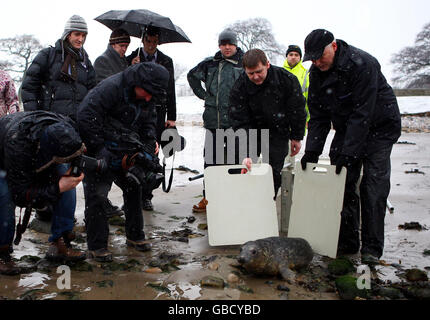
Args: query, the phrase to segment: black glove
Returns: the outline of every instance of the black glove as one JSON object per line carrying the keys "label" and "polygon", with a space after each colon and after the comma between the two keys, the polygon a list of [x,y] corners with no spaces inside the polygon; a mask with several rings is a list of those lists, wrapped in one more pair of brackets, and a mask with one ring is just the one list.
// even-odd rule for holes
{"label": "black glove", "polygon": [[109,168],[115,170],[117,170],[121,168],[121,159],[119,158],[107,149],[104,146],[97,154],[96,158],[99,159],[103,159],[106,163]]}
{"label": "black glove", "polygon": [[304,155],[301,159],[301,165],[303,170],[306,170],[306,165],[308,162],[313,163],[318,163],[318,160],[319,156],[316,152],[310,151],[306,151]]}
{"label": "black glove", "polygon": [[144,170],[139,166],[138,166],[135,165],[128,169],[126,176],[130,181],[134,181],[136,183],[140,185],[144,185],[145,183],[146,178],[146,174]]}
{"label": "black glove", "polygon": [[342,167],[345,167],[347,169],[349,169],[357,160],[356,158],[349,156],[341,154],[336,161],[336,171],[335,169],[336,174],[340,174]]}

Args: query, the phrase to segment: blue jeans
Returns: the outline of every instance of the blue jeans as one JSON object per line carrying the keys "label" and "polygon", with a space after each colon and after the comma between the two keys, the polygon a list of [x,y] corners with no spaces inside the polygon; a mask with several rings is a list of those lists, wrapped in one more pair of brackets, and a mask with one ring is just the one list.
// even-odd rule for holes
{"label": "blue jeans", "polygon": [[4,177],[0,177],[0,246],[12,245],[14,235],[15,227],[15,206],[12,200],[8,187],[6,179]]}
{"label": "blue jeans", "polygon": [[[58,202],[54,204],[53,208],[53,212],[51,230],[51,235],[49,239],[50,242],[54,241],[60,238],[64,232],[69,232],[73,230],[74,224],[74,215],[76,207],[76,189],[74,189],[64,192],[61,196]],[[70,168],[70,164],[61,164],[56,166],[59,174],[62,175]]]}
{"label": "blue jeans", "polygon": [[[62,193],[62,194],[58,202],[55,203],[53,207],[53,213],[51,229],[51,235],[49,239],[50,242],[54,241],[60,238],[64,232],[69,232],[73,230],[74,224],[74,215],[76,207],[76,188]],[[15,206],[12,200],[7,183],[5,178],[0,177],[0,246],[5,245],[12,245],[15,229]],[[56,166],[59,174],[62,175],[67,171],[70,166],[69,164],[61,164]]]}

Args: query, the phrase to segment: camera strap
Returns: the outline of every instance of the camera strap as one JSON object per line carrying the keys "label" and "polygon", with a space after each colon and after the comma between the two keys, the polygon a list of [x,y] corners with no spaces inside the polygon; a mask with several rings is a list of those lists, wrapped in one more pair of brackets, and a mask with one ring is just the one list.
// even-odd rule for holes
{"label": "camera strap", "polygon": [[[173,174],[174,168],[173,170],[174,165],[175,153],[173,153],[172,164],[172,166],[171,171],[167,188],[166,187],[166,182],[165,178],[163,179],[162,186],[162,190],[166,193],[168,193],[170,191],[173,180]],[[166,160],[166,159],[167,158],[163,157],[163,174],[165,177]]]}

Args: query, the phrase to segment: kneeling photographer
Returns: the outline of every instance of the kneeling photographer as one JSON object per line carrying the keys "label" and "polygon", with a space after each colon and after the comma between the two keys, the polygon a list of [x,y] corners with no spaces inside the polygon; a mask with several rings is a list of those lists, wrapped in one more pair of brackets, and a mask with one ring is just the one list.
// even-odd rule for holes
{"label": "kneeling photographer", "polygon": [[156,141],[156,111],[154,101],[164,95],[167,86],[169,75],[166,69],[159,65],[151,63],[141,63],[130,67],[124,71],[108,78],[99,83],[85,98],[79,107],[78,118],[79,132],[88,150],[87,155],[100,161],[89,165],[99,169],[85,171],[84,185],[85,201],[85,218],[89,256],[97,261],[105,262],[112,261],[112,255],[108,248],[108,239],[109,231],[108,220],[103,207],[112,181],[123,190],[127,245],[141,251],[147,251],[151,249],[151,245],[145,238],[142,210],[142,192],[147,192],[158,187],[164,178],[160,173],[162,169],[157,158],[158,148]]}
{"label": "kneeling photographer", "polygon": [[[76,192],[75,188],[82,180],[85,175],[70,176],[70,163],[84,152],[85,148],[72,120],[62,115],[46,111],[33,111],[10,114],[0,119],[0,273],[12,275],[21,271],[14,263],[10,255],[12,251],[12,243],[18,245],[30,219],[32,209],[41,209],[51,205],[53,209],[50,243],[46,256],[48,260],[59,261],[77,261],[86,259],[86,253],[72,248],[71,242],[74,238],[73,228],[76,203]],[[16,236],[14,241],[15,227],[15,205],[22,208],[26,208],[23,216],[19,218],[19,223],[16,228]]]}

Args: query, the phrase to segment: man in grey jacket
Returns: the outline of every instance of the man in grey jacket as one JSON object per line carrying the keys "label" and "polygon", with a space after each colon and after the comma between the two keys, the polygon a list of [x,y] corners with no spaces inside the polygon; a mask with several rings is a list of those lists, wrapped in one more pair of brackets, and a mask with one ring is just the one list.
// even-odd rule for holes
{"label": "man in grey jacket", "polygon": [[[220,33],[218,40],[219,51],[212,57],[208,57],[188,72],[187,77],[190,86],[196,96],[205,101],[204,106],[203,120],[206,131],[204,155],[204,168],[214,165],[216,165],[217,154],[216,131],[220,129],[224,130],[231,127],[229,115],[229,110],[230,106],[229,99],[230,92],[235,82],[239,77],[242,70],[242,61],[243,51],[238,47],[237,34],[229,28]],[[193,213],[206,213],[206,209],[207,201],[205,197],[205,190],[203,190],[203,198],[198,204],[193,206]],[[225,155],[227,148],[225,143],[221,143],[224,145],[223,151]],[[204,89],[201,85],[204,84]]]}
{"label": "man in grey jacket", "polygon": [[107,48],[105,52],[96,59],[94,63],[94,68],[96,72],[96,82],[98,83],[108,77],[117,73],[124,71],[128,66],[125,54],[130,43],[130,37],[127,31],[120,29],[115,29],[111,34],[109,39],[109,43]]}

